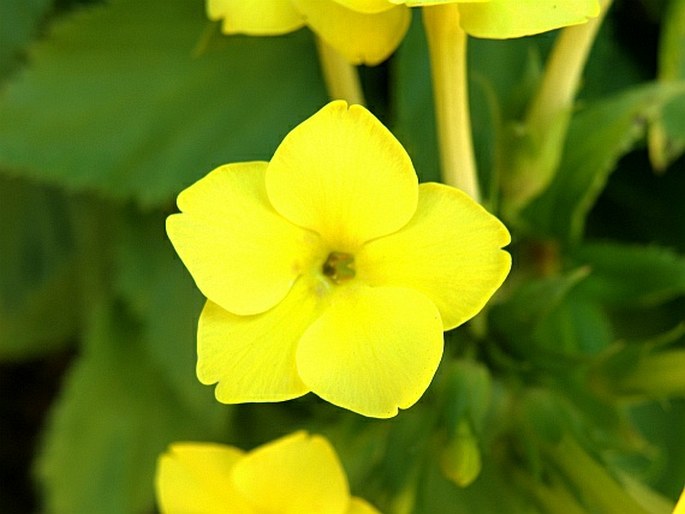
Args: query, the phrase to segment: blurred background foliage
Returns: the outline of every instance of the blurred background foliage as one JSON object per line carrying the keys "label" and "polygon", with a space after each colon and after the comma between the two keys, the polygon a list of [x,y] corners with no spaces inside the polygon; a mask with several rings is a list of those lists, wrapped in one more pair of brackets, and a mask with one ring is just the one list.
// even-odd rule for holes
{"label": "blurred background foliage", "polygon": [[[173,440],[212,440],[250,448],[301,427],[326,434],[340,453],[355,494],[366,497],[386,512],[668,513],[685,480],[685,78],[685,3],[681,0],[617,0],[594,45],[557,173],[543,193],[506,221],[513,234],[514,271],[488,311],[447,336],[446,355],[432,387],[415,407],[388,421],[366,420],[309,396],[286,404],[224,407],[195,378],[195,325],[203,300],[165,237],[164,222],[179,191],[222,163],[269,158],[284,134],[327,102],[312,35],[304,30],[279,38],[225,37],[205,18],[203,0],[1,0],[0,7],[0,512],[154,513],[153,476],[156,457]],[[501,182],[506,181],[510,152],[527,143],[518,139],[522,111],[535,88],[556,33],[509,41],[470,40],[472,112],[476,150],[488,207],[501,214]],[[422,181],[439,179],[428,57],[419,11],[400,50],[382,67],[360,69],[369,107],[405,144]]]}

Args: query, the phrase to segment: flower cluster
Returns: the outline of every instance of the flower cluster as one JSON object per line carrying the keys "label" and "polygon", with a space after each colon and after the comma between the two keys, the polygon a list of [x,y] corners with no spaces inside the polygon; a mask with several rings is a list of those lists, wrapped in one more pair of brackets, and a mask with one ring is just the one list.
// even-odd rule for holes
{"label": "flower cluster", "polygon": [[435,183],[419,184],[409,156],[388,130],[365,108],[336,100],[288,133],[270,161],[223,165],[181,193],[177,202],[182,213],[169,216],[167,230],[176,250],[208,300],[199,320],[197,375],[204,384],[218,383],[215,397],[225,403],[281,401],[298,397],[311,391],[327,401],[366,416],[388,418],[416,403],[431,382],[443,354],[443,331],[457,327],[478,313],[507,276],[511,257],[502,249],[511,239],[504,225],[458,189]]}

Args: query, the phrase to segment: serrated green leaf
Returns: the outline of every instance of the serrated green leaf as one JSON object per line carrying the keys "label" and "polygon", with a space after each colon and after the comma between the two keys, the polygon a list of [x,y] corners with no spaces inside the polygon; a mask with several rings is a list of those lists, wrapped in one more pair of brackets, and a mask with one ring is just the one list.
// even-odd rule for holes
{"label": "serrated green leaf", "polygon": [[93,306],[93,323],[87,337],[98,339],[98,343],[87,345],[87,352],[78,358],[70,372],[47,429],[36,470],[44,494],[46,511],[60,514],[138,514],[151,511],[154,503],[153,477],[157,457],[169,443],[178,440],[218,440],[225,427],[225,408],[219,405],[200,416],[186,408],[166,381],[166,377],[152,361],[145,350],[136,324],[119,308]]}
{"label": "serrated green leaf", "polygon": [[571,123],[560,168],[549,188],[523,211],[523,216],[534,233],[576,242],[583,233],[586,216],[605,185],[619,158],[627,152],[644,133],[645,123],[655,115],[656,110],[675,95],[685,92],[685,84],[647,84],[586,107],[575,116]]}
{"label": "serrated green leaf", "polygon": [[218,34],[201,41],[209,27],[202,1],[172,0],[115,0],[101,6],[90,7],[56,22],[48,38],[35,46],[31,54],[32,67],[12,82],[0,104],[0,118],[13,122],[0,124],[0,166],[75,190],[94,190],[118,198],[132,198],[144,205],[157,205],[169,202],[178,191],[222,163],[243,160],[268,159],[286,132],[321,106],[326,99],[310,34],[304,31],[284,37],[225,37]]}
{"label": "serrated green leaf", "polygon": [[[650,126],[649,143],[650,158],[655,169],[664,170],[685,151],[685,94],[678,97],[664,105],[659,114]],[[658,67],[658,77],[660,81],[667,82],[685,80],[685,0],[670,0],[664,13],[659,52]]]}
{"label": "serrated green leaf", "polygon": [[66,200],[55,191],[22,181],[9,179],[0,176],[0,271],[0,359],[23,359],[33,357],[64,346],[76,332],[78,324],[78,308],[74,299],[76,295],[75,276],[76,272]]}
{"label": "serrated green leaf", "polygon": [[4,77],[6,73],[12,70],[16,64],[20,53],[30,40],[34,33],[39,22],[52,4],[51,0],[3,0],[0,4],[0,77]]}
{"label": "serrated green leaf", "polygon": [[667,249],[653,246],[641,246],[616,243],[595,243],[578,246],[572,253],[574,261],[589,268],[590,272],[586,280],[578,286],[579,292],[599,302],[613,307],[646,306],[658,305],[679,296],[685,295],[685,257]]}

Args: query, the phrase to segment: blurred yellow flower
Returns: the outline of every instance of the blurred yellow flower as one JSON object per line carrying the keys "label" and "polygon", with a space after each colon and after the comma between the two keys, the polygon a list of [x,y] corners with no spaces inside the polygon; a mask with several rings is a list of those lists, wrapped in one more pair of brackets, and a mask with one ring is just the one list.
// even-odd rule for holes
{"label": "blurred yellow flower", "polygon": [[222,29],[225,34],[278,35],[294,31],[306,25],[322,39],[354,64],[377,64],[388,58],[399,45],[409,27],[410,15],[409,6],[425,6],[460,3],[460,24],[466,32],[477,37],[501,39],[540,33],[565,26],[583,23],[599,14],[599,0],[207,0],[207,12],[210,19],[222,21]]}
{"label": "blurred yellow flower", "polygon": [[163,514],[222,514],[260,514],[264,513],[283,514],[380,514],[377,510],[362,499],[350,496],[347,479],[334,449],[324,437],[297,432],[245,453],[234,447],[209,443],[175,443],[159,458],[156,477],[156,488],[159,507]]}
{"label": "blurred yellow flower", "polygon": [[413,6],[424,6],[459,3],[459,14],[460,24],[465,32],[471,36],[494,39],[504,39],[536,34],[567,26],[581,24],[599,15],[600,11],[599,0],[433,0],[388,0],[397,3],[403,3]]}
{"label": "blurred yellow flower", "polygon": [[374,65],[386,60],[400,44],[409,26],[411,12],[404,6],[396,6],[386,0],[207,0],[207,13],[211,20],[222,20],[222,29],[225,34],[278,35],[294,31],[306,25],[324,41],[345,57],[350,63]]}
{"label": "blurred yellow flower", "polygon": [[510,268],[510,254],[500,249],[511,241],[504,225],[458,189],[435,183],[419,184],[409,157],[393,135],[366,108],[336,100],[288,133],[270,161],[231,164],[220,167],[178,195],[180,213],[167,218],[167,232],[176,250],[208,300],[199,320],[197,377],[205,384],[217,383],[216,398],[223,403],[283,401],[312,392],[331,403],[367,416],[386,418],[414,404],[428,387],[442,357],[444,330],[452,329],[477,314],[504,280]]}

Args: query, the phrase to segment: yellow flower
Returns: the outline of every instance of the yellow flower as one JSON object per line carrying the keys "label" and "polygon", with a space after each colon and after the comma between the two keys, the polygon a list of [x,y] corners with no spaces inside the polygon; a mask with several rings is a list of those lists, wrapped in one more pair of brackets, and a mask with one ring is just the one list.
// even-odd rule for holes
{"label": "yellow flower", "polygon": [[333,448],[324,437],[297,432],[245,453],[234,447],[209,443],[175,443],[158,461],[156,483],[158,503],[163,514],[218,514],[222,513],[241,514],[380,514],[377,510],[362,499],[350,496],[349,488],[344,471]]}
{"label": "yellow flower", "polygon": [[387,59],[400,44],[409,26],[411,12],[404,6],[396,6],[386,0],[207,0],[207,13],[211,20],[222,20],[222,29],[225,34],[278,35],[294,31],[306,25],[323,40],[345,57],[350,63],[375,65]]}
{"label": "yellow flower", "polygon": [[567,26],[581,24],[599,15],[600,5],[598,0],[437,0],[388,0],[397,3],[403,3],[413,6],[424,6],[455,3],[459,3],[459,12],[460,24],[465,32],[472,36],[493,39],[504,39],[536,34]]}
{"label": "yellow flower", "polygon": [[461,27],[470,35],[486,38],[503,39],[535,34],[570,25],[583,23],[599,14],[599,0],[307,0],[208,0],[207,10],[210,20],[222,20],[222,31],[227,34],[276,35],[291,32],[307,25],[310,29],[354,64],[377,64],[388,58],[399,45],[409,27],[410,15],[409,6],[424,6],[459,3]]}
{"label": "yellow flower", "polygon": [[289,132],[269,162],[232,163],[218,168],[180,194],[177,202],[182,213],[169,216],[166,229],[175,248],[208,301],[199,319],[197,377],[205,384],[217,383],[216,398],[223,403],[283,401],[312,392],[333,404],[372,417],[390,417],[416,403],[430,383],[442,356],[444,330],[453,329],[478,313],[510,271],[510,255],[500,248],[511,241],[505,226],[458,189],[435,183],[419,184],[409,156],[389,131],[363,107],[336,100]]}

